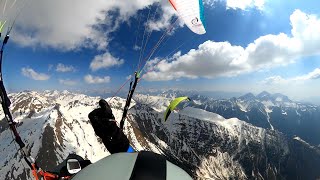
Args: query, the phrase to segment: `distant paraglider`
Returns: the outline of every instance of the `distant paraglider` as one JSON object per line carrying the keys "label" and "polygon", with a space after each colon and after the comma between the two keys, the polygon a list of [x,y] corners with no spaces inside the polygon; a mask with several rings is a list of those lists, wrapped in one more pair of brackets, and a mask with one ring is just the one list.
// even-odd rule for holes
{"label": "distant paraglider", "polygon": [[183,101],[191,101],[189,97],[179,97],[177,98],[176,98],[172,101],[171,102],[169,106],[168,106],[164,115],[164,121],[166,121],[171,113],[176,107],[178,105]]}

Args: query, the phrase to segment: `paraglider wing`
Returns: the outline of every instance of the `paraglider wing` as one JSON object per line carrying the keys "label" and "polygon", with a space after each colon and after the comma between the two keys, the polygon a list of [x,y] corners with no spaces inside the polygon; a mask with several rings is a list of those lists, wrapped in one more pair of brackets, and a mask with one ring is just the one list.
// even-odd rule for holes
{"label": "paraglider wing", "polygon": [[180,97],[176,98],[172,101],[171,102],[169,106],[168,106],[164,115],[164,120],[166,121],[170,114],[176,107],[176,106],[182,102],[182,101],[186,100],[190,101],[190,98],[188,97]]}
{"label": "paraglider wing", "polygon": [[0,32],[1,34],[3,30],[6,29],[6,35],[9,35],[14,25],[16,20],[22,11],[28,1],[29,0],[1,0],[0,3]]}
{"label": "paraglider wing", "polygon": [[185,23],[190,30],[197,34],[204,34],[206,33],[205,26],[205,22],[203,12],[203,4],[202,0],[169,0],[171,4],[178,13],[180,17]]}

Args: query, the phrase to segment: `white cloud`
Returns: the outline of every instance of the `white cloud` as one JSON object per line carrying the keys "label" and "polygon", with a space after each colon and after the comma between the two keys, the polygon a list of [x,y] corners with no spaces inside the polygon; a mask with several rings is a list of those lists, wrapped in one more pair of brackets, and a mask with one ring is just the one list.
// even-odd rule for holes
{"label": "white cloud", "polygon": [[122,59],[116,58],[112,56],[109,52],[103,53],[105,54],[95,56],[90,65],[90,69],[94,71],[104,68],[107,68],[115,66],[119,66],[123,64],[124,62],[124,60]]}
{"label": "white cloud", "polygon": [[299,80],[302,81],[307,80],[320,79],[320,68],[316,68],[315,70],[305,75],[296,77],[292,79],[297,81]]}
{"label": "white cloud", "polygon": [[137,51],[141,49],[142,48],[137,45],[134,45],[133,49]]}
{"label": "white cloud", "polygon": [[34,80],[40,80],[42,81],[47,80],[51,77],[49,75],[42,73],[38,73],[33,70],[34,69],[28,68],[22,68],[21,71],[21,73],[25,76]]}
{"label": "white cloud", "polygon": [[274,76],[266,78],[263,82],[265,84],[271,85],[276,84],[280,84],[297,83],[302,82],[310,80],[320,79],[320,68],[317,68],[311,72],[307,74],[286,79],[280,76]]}
{"label": "white cloud", "polygon": [[132,75],[128,75],[126,78],[126,80],[128,80],[132,78]]}
{"label": "white cloud", "polygon": [[111,80],[112,79],[108,76],[102,77],[89,75],[86,75],[84,78],[85,82],[89,84],[94,84],[109,83]]}
{"label": "white cloud", "polygon": [[[153,19],[154,13],[154,12],[151,13],[149,22],[147,22],[149,32],[150,31],[154,30],[157,31],[161,31],[170,27],[174,25],[178,25],[182,26],[183,24],[180,20],[179,18],[177,23],[173,21],[174,17],[177,17],[177,13],[170,3],[167,1],[159,1],[161,2],[157,5],[161,8],[158,8],[158,13],[162,15],[161,17],[157,19]],[[173,24],[174,23],[176,24]]]}
{"label": "white cloud", "polygon": [[101,0],[91,1],[75,0],[71,1],[59,0],[52,1],[48,0],[33,0],[28,3],[17,20],[13,33],[13,37],[14,41],[23,46],[34,46],[51,47],[63,50],[71,50],[83,47],[97,47],[104,50],[110,41],[109,33],[114,32],[118,28],[120,23],[126,21],[130,17],[134,16],[137,11],[159,0],[151,0],[147,1],[143,0],[119,1],[111,0],[112,1]]}
{"label": "white cloud", "polygon": [[78,83],[76,81],[68,79],[59,79],[59,83],[65,85],[70,86],[74,86]]}
{"label": "white cloud", "polygon": [[240,54],[245,50],[239,46],[233,46],[227,42],[222,42],[216,43],[211,41],[207,41],[199,46],[197,50],[193,49],[184,55],[178,55],[181,53],[176,54],[174,58],[166,60],[162,60],[157,66],[154,71],[151,72],[146,75],[146,80],[168,80],[177,79],[183,77],[192,78],[196,78],[200,76],[204,77],[229,76],[235,75],[247,70],[247,67],[242,64],[238,65],[234,63],[238,58],[239,54]]}
{"label": "white cloud", "polygon": [[74,72],[77,70],[71,65],[65,65],[61,63],[59,63],[56,68],[56,71],[59,72]]}
{"label": "white cloud", "polygon": [[249,8],[256,8],[262,10],[264,6],[265,2],[265,0],[226,0],[226,4],[227,8],[238,9],[245,10]]}
{"label": "white cloud", "polygon": [[[208,6],[214,6],[214,5],[216,2],[219,2],[219,0],[203,0],[204,5],[208,5]],[[220,1],[221,1],[221,0]]]}
{"label": "white cloud", "polygon": [[288,64],[293,63],[303,56],[307,56],[320,54],[320,20],[314,15],[308,15],[297,9],[290,17],[292,28],[292,34],[288,35],[283,33],[276,35],[269,35],[261,36],[245,48],[238,46],[234,46],[227,42],[219,42],[207,41],[200,45],[197,49],[193,49],[183,55],[175,55],[168,59],[162,60],[154,70],[145,76],[146,79],[152,81],[169,80],[181,78],[199,78],[197,77],[213,78],[221,76],[235,76],[242,74],[264,69],[268,69],[279,66],[284,66]]}
{"label": "white cloud", "polygon": [[[309,15],[299,10],[296,10],[290,17],[292,28],[291,32],[293,37],[298,43],[298,45],[301,50],[300,54],[305,55],[314,55],[319,54],[320,36],[320,22],[319,18],[315,15]],[[291,44],[294,45],[296,44]]]}
{"label": "white cloud", "polygon": [[48,67],[48,71],[51,71],[54,67],[54,65],[53,64],[49,64]]}
{"label": "white cloud", "polygon": [[268,85],[275,84],[284,84],[289,82],[289,81],[285,79],[280,76],[271,76],[273,77],[269,77],[265,79],[262,83],[265,84],[270,84]]}

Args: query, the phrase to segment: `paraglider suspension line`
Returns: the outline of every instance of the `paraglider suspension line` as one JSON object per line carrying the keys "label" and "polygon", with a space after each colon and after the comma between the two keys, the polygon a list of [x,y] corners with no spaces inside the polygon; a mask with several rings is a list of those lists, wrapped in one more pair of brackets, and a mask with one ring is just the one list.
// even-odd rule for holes
{"label": "paraglider suspension line", "polygon": [[124,124],[127,114],[132,98],[133,95],[138,82],[140,77],[140,74],[137,72],[135,72],[135,78],[133,83],[133,87],[132,85],[132,81],[131,80],[130,87],[127,97],[126,102],[126,103],[124,107],[122,118],[120,122],[120,128],[123,129]]}

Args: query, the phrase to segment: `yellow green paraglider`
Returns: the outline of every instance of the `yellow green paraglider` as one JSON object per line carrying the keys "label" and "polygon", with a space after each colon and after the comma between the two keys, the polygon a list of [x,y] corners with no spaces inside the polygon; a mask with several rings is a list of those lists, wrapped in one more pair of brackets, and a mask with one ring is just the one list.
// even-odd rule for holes
{"label": "yellow green paraglider", "polygon": [[168,106],[164,115],[164,121],[166,121],[171,113],[176,107],[177,105],[181,103],[181,102],[186,100],[189,101],[190,101],[190,98],[185,96],[186,97],[180,97],[176,98],[172,101],[171,102],[169,106]]}
{"label": "yellow green paraglider", "polygon": [[6,22],[5,20],[4,22],[0,22],[0,33],[1,33],[4,26]]}

